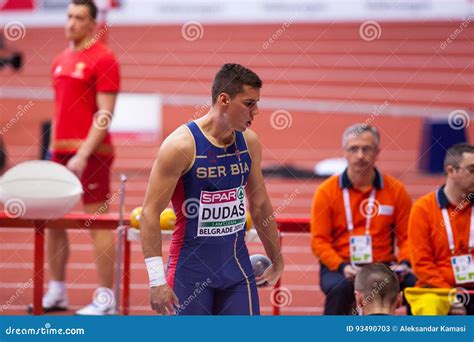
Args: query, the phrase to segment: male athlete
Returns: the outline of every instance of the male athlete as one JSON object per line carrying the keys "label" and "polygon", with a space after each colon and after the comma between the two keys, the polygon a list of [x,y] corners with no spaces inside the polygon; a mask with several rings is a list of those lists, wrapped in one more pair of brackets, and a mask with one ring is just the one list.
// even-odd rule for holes
{"label": "male athlete", "polygon": [[[161,146],[152,170],[140,220],[142,248],[150,279],[150,300],[152,308],[159,314],[202,315],[259,315],[259,304],[256,282],[265,281],[271,286],[279,279],[284,267],[275,223],[266,219],[272,215],[272,208],[267,194],[261,169],[261,148],[257,135],[249,128],[258,112],[257,103],[260,97],[261,80],[254,72],[238,64],[225,64],[216,74],[212,87],[212,107],[205,116],[180,127],[167,137]],[[272,264],[257,280],[253,273],[244,239],[247,201],[255,227]],[[162,259],[162,241],[158,216],[171,200],[176,211],[177,221],[171,244],[166,279]]]}

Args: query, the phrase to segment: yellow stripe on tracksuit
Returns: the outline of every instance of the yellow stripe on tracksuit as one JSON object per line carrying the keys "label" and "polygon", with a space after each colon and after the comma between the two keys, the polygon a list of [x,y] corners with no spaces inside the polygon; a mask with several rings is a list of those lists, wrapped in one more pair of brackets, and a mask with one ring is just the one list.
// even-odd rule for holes
{"label": "yellow stripe on tracksuit", "polygon": [[246,274],[238,259],[236,251],[238,236],[239,236],[239,232],[237,232],[234,244],[234,257],[236,261],[236,262],[245,278],[248,292],[248,296],[250,313],[248,314],[253,315],[252,296],[251,291],[250,282],[247,275]]}

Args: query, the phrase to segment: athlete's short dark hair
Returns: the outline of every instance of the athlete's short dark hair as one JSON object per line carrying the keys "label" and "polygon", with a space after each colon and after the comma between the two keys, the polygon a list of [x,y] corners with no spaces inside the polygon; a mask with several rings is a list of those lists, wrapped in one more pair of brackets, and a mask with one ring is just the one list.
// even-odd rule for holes
{"label": "athlete's short dark hair", "polygon": [[262,88],[262,81],[256,73],[241,65],[232,63],[228,63],[223,65],[216,75],[212,85],[212,104],[216,103],[218,95],[222,93],[225,93],[229,95],[231,99],[243,91],[243,86],[247,85],[253,88]]}

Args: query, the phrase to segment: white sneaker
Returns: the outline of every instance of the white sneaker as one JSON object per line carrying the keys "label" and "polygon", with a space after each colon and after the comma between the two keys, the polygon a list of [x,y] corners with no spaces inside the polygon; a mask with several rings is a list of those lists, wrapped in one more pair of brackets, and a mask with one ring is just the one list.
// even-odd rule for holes
{"label": "white sneaker", "polygon": [[[65,311],[68,310],[68,300],[65,292],[60,292],[48,290],[42,299],[43,310],[45,314],[46,313],[61,311]],[[33,305],[29,304],[27,307],[27,312],[32,313],[33,311]]]}
{"label": "white sneaker", "polygon": [[92,303],[80,309],[75,312],[76,315],[86,315],[95,316],[110,315],[114,315],[118,314],[116,307],[116,302],[114,294],[112,290],[108,288],[101,287],[96,289],[93,295],[93,299]]}

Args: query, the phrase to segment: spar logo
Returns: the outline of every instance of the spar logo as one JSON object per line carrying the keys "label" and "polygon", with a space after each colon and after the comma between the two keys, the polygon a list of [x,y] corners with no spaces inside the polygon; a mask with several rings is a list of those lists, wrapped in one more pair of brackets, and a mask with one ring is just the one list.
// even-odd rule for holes
{"label": "spar logo", "polygon": [[238,192],[237,196],[239,200],[243,200],[245,196],[243,187],[239,187],[237,191]]}
{"label": "spar logo", "polygon": [[244,193],[243,186],[238,188],[222,191],[210,192],[202,191],[201,196],[201,204],[216,204],[233,202],[239,200],[243,200],[245,196]]}

